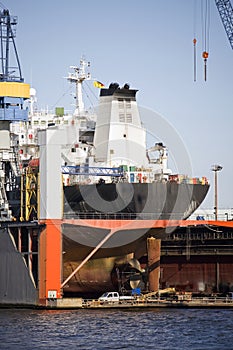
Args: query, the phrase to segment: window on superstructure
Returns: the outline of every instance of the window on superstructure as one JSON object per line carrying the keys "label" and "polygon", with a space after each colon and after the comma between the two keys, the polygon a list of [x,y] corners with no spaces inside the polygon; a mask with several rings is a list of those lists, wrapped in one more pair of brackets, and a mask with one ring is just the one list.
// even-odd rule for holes
{"label": "window on superstructure", "polygon": [[132,123],[132,114],[131,113],[127,113],[126,116],[126,122],[128,123]]}
{"label": "window on superstructure", "polygon": [[126,107],[127,109],[131,109],[131,100],[127,98],[126,100],[125,98],[126,103]]}
{"label": "window on superstructure", "polygon": [[119,98],[118,101],[119,110],[120,109],[124,109],[124,99],[123,98]]}
{"label": "window on superstructure", "polygon": [[123,123],[132,123],[131,105],[131,99],[127,98],[118,98],[119,116],[119,121]]}
{"label": "window on superstructure", "polygon": [[120,113],[119,116],[119,121],[123,123],[125,122],[125,114],[124,113]]}

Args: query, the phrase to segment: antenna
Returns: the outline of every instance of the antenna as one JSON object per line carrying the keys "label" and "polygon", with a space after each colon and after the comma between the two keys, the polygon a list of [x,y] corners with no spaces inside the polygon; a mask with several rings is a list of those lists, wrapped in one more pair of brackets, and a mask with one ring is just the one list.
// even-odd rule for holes
{"label": "antenna", "polygon": [[83,58],[81,58],[80,63],[80,67],[74,66],[70,66],[70,68],[74,70],[74,72],[69,74],[67,78],[67,80],[71,82],[71,83],[75,83],[76,87],[76,97],[75,95],[76,101],[76,106],[75,115],[80,115],[83,111],[84,113],[84,106],[82,94],[82,85],[85,80],[89,80],[91,79],[91,75],[88,71],[87,73],[86,70],[87,66],[89,68],[91,63],[87,61]]}

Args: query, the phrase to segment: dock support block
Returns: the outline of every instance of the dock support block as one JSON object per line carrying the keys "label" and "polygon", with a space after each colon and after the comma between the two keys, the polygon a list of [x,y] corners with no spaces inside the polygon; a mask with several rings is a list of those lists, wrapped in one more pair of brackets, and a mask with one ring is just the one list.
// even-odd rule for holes
{"label": "dock support block", "polygon": [[160,269],[160,259],[161,245],[161,241],[162,240],[151,237],[147,239],[147,243],[148,263],[148,269],[149,289],[151,292],[158,291],[159,289]]}

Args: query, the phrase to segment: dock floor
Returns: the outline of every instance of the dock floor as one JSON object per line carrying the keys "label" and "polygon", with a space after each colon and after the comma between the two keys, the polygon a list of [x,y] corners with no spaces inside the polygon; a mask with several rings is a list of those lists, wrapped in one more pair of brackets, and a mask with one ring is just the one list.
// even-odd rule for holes
{"label": "dock floor", "polygon": [[193,298],[190,300],[174,300],[166,299],[144,300],[136,299],[128,302],[124,301],[118,302],[101,302],[97,299],[98,300],[86,299],[74,299],[70,298],[68,303],[65,298],[59,301],[55,300],[48,300],[47,304],[44,308],[53,309],[100,309],[104,310],[109,309],[141,309],[164,308],[220,308],[233,309],[233,299],[228,297],[224,298],[213,298],[205,297],[203,298]]}

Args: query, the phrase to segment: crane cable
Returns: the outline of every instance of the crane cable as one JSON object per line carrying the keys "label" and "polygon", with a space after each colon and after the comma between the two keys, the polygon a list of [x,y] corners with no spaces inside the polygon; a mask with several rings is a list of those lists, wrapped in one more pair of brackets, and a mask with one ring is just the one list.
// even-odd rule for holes
{"label": "crane cable", "polygon": [[194,34],[193,43],[194,53],[193,57],[194,69],[193,74],[194,72],[194,82],[196,82],[196,69],[197,63],[196,46],[197,42],[196,35],[196,0],[193,0],[194,11],[194,15],[193,28]]}
{"label": "crane cable", "polygon": [[206,82],[207,78],[207,60],[209,56],[209,37],[210,17],[210,9],[209,0],[203,0],[205,1],[201,1],[202,9],[201,8],[202,16],[202,32],[203,40],[202,38],[203,45],[203,49],[202,56],[204,60],[204,79]]}

